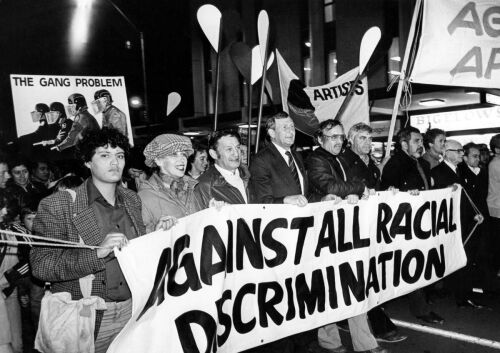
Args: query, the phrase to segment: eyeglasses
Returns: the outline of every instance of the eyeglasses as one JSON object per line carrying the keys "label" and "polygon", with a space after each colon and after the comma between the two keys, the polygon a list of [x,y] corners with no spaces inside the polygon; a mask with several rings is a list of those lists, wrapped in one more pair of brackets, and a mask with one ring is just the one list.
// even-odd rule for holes
{"label": "eyeglasses", "polygon": [[342,134],[326,135],[324,133],[322,137],[326,139],[324,140],[331,140],[329,141],[336,140],[343,140],[345,139],[345,135]]}
{"label": "eyeglasses", "polygon": [[448,149],[445,151],[453,151],[459,153],[464,153],[464,149]]}

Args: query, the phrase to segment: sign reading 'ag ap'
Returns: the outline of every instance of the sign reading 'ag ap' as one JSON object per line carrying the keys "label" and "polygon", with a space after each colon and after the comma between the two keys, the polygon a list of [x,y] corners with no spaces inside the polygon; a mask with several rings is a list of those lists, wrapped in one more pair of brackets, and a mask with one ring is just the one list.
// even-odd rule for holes
{"label": "sign reading 'ag ap'", "polygon": [[473,1],[455,0],[434,0],[424,2],[422,29],[418,51],[411,75],[412,81],[420,83],[459,86],[499,88],[500,84],[500,7],[497,0],[477,0]]}

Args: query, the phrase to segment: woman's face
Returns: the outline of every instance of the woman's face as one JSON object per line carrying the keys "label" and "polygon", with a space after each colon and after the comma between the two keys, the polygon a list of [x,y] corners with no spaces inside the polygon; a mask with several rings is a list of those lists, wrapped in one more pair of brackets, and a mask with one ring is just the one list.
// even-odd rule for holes
{"label": "woman's face", "polygon": [[27,185],[29,180],[29,173],[28,168],[24,165],[19,165],[14,167],[11,171],[12,177],[15,183],[23,187]]}
{"label": "woman's face", "polygon": [[187,152],[180,151],[173,154],[174,155],[169,155],[157,158],[155,160],[156,165],[160,168],[160,173],[169,177],[174,178],[178,178],[183,177],[187,166]]}
{"label": "woman's face", "polygon": [[208,167],[207,152],[205,151],[197,152],[192,165],[192,169],[196,171],[196,172],[200,174],[204,172],[207,168]]}

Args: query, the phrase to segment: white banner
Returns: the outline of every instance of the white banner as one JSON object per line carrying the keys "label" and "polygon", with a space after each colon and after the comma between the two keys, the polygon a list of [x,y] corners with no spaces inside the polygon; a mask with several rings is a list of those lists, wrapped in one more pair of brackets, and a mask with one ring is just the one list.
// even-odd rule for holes
{"label": "white banner", "polygon": [[455,86],[495,88],[500,88],[500,26],[499,22],[500,13],[498,0],[424,0],[422,32],[414,66],[410,76],[413,82]]}
{"label": "white banner", "polygon": [[85,97],[88,107],[88,112],[95,117],[100,126],[102,126],[102,113],[95,114],[92,108],[91,103],[95,100],[94,97],[95,92],[102,89],[106,89],[110,92],[113,102],[112,104],[125,114],[129,141],[133,146],[133,142],[125,80],[123,76],[110,77],[104,76],[67,76],[12,74],[10,76],[16,125],[17,133],[18,137],[35,132],[39,126],[39,123],[32,120],[31,112],[35,110],[35,105],[42,102],[48,106],[53,102],[59,102],[66,106],[68,105],[68,97],[75,93],[80,93]]}
{"label": "white banner", "polygon": [[[286,63],[277,49],[276,54],[279,74],[282,103],[283,110],[289,114],[294,121],[296,128],[304,133],[312,136],[319,127],[319,123],[328,119],[335,119],[338,112],[347,95],[351,85],[354,81],[359,70],[357,67],[351,70],[335,80],[322,86],[310,87],[306,87],[297,77]],[[346,134],[351,126],[359,122],[363,122],[369,125],[369,110],[367,80],[364,78],[359,82],[354,90],[352,98],[342,116],[342,122]]]}
{"label": "white banner", "polygon": [[116,254],[133,295],[132,318],[109,348],[108,353],[162,352],[237,352],[362,313],[379,304],[435,282],[466,264],[460,229],[460,190],[444,189],[425,192],[416,197],[406,193],[382,192],[356,205],[328,202],[310,204],[302,208],[290,205],[236,205],[223,207],[221,211],[211,208],[182,219],[174,228],[166,232],[157,232],[132,240],[128,246]]}

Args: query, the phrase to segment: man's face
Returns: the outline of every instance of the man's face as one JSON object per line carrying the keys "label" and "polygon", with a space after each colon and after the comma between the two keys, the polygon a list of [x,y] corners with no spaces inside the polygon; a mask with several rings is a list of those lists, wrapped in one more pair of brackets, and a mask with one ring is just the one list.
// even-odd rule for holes
{"label": "man's face", "polygon": [[411,137],[407,144],[406,142],[407,148],[406,152],[411,156],[415,158],[420,158],[422,155],[424,150],[423,147],[423,143],[422,134],[418,133],[411,132]]}
{"label": "man's face", "polygon": [[197,152],[193,162],[192,167],[195,170],[199,173],[203,173],[207,168],[208,164],[208,156],[206,151],[199,151]]}
{"label": "man's face", "polygon": [[8,170],[8,165],[4,163],[0,163],[0,189],[1,189],[5,188],[7,180],[11,178],[10,174]]}
{"label": "man's face", "polygon": [[20,166],[15,166],[12,170],[12,176],[15,183],[23,187],[27,185],[29,180],[29,173],[28,168],[24,165],[18,165]]}
{"label": "man's face", "polygon": [[435,137],[434,142],[429,144],[431,150],[432,150],[437,154],[443,155],[445,151],[445,142],[446,138],[445,135],[439,135]]}
{"label": "man's face", "polygon": [[210,150],[210,154],[215,161],[218,166],[229,171],[233,171],[237,169],[240,165],[241,158],[240,156],[241,152],[240,145],[237,138],[233,136],[224,136],[218,140],[217,147],[216,151],[212,149]]}
{"label": "man's face", "polygon": [[320,146],[329,152],[334,155],[338,155],[341,151],[343,145],[344,139],[344,131],[342,126],[338,125],[330,129],[325,129],[321,132],[323,132],[323,136],[319,138],[319,142]]}
{"label": "man's face", "polygon": [[106,145],[107,146],[97,148],[89,163],[88,161],[86,165],[90,170],[94,180],[103,183],[116,183],[121,180],[123,169],[125,165],[125,155],[124,150],[120,147],[113,147]]}
{"label": "man's face", "polygon": [[36,216],[36,213],[29,213],[31,214],[26,214],[23,219],[23,223],[26,228],[30,231],[32,231],[33,227],[33,222]]}
{"label": "man's face", "polygon": [[291,147],[294,143],[295,137],[295,127],[293,121],[290,117],[285,118],[275,119],[275,125],[274,129],[269,129],[269,133],[272,142],[283,148],[287,149]]}
{"label": "man's face", "polygon": [[359,131],[354,137],[351,142],[352,144],[352,149],[356,154],[361,155],[369,155],[371,151],[372,141],[372,134],[366,131]]}
{"label": "man's face", "polygon": [[469,166],[473,168],[477,168],[479,166],[480,158],[480,152],[478,149],[474,148],[470,148],[469,151],[468,155],[465,155],[463,156],[464,160],[467,164]]}
{"label": "man's face", "polygon": [[34,171],[34,176],[41,180],[45,182],[46,181],[48,180],[50,175],[50,171],[48,166],[47,163],[43,162],[38,162],[37,165],[36,169]]}
{"label": "man's face", "polygon": [[165,175],[172,178],[178,179],[184,176],[187,165],[188,153],[185,151],[178,151],[171,155],[167,155],[155,159],[155,163],[159,166],[161,174]]}
{"label": "man's face", "polygon": [[461,144],[455,141],[448,141],[446,144],[445,154],[444,156],[446,160],[447,160],[455,166],[462,162],[464,154],[464,152],[463,148]]}

